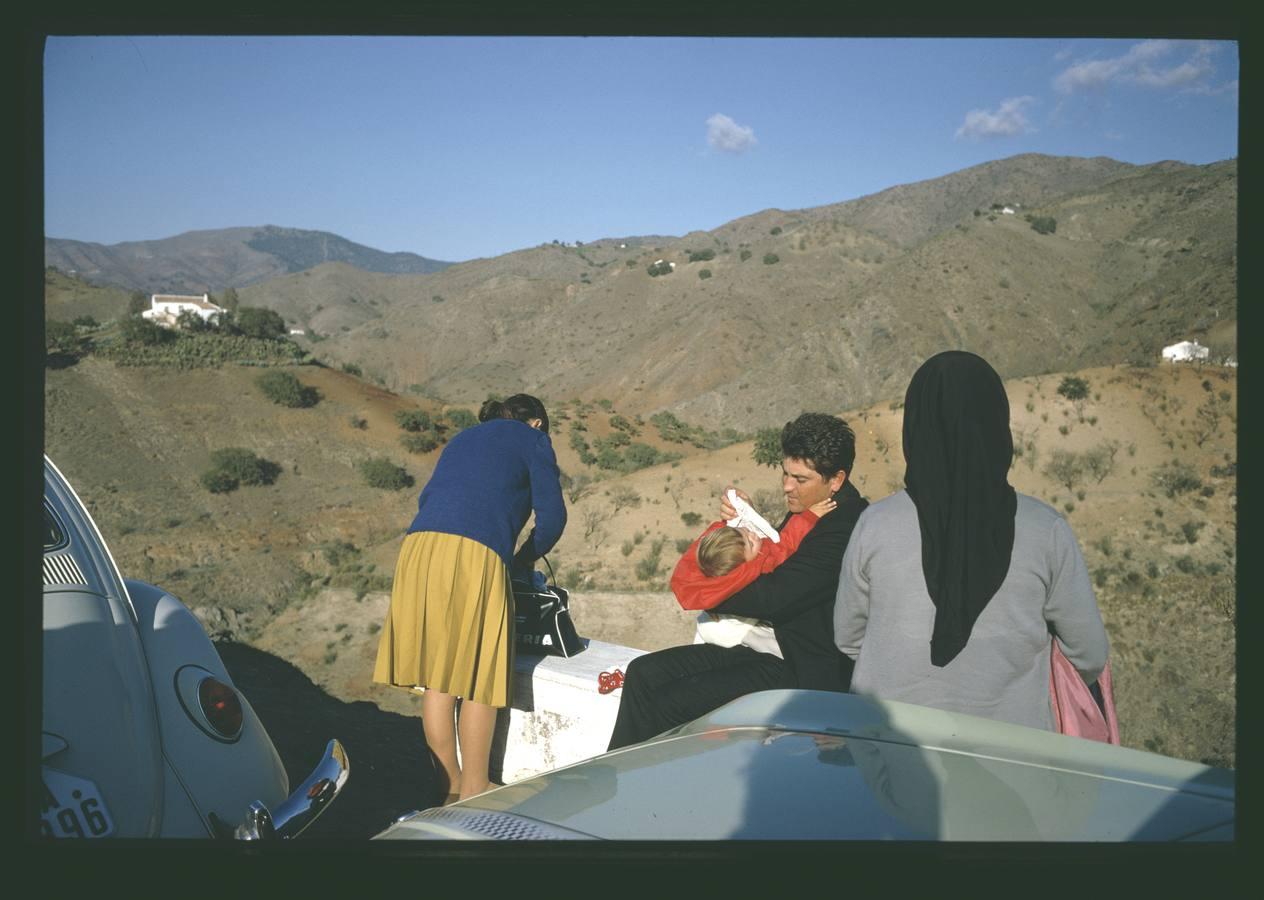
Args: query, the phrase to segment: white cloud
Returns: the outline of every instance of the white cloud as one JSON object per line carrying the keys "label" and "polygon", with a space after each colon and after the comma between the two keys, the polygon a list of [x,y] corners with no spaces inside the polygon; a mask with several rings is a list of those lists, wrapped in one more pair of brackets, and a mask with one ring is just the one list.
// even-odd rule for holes
{"label": "white cloud", "polygon": [[[1057,75],[1053,83],[1056,90],[1067,94],[1085,90],[1101,89],[1113,83],[1127,84],[1158,89],[1173,89],[1204,90],[1212,71],[1211,56],[1216,47],[1208,42],[1182,42],[1166,40],[1150,40],[1133,45],[1125,54],[1111,59],[1086,61],[1072,65]],[[1165,65],[1165,59],[1182,50],[1189,51],[1188,59]]]}
{"label": "white cloud", "polygon": [[971,110],[966,114],[964,122],[956,132],[955,137],[977,139],[1012,136],[1033,131],[1024,111],[1026,107],[1035,102],[1035,98],[1027,95],[1004,100],[995,112],[979,109]]}
{"label": "white cloud", "polygon": [[706,119],[707,131],[707,142],[712,148],[731,153],[742,153],[756,142],[752,127],[740,125],[724,114],[717,113]]}

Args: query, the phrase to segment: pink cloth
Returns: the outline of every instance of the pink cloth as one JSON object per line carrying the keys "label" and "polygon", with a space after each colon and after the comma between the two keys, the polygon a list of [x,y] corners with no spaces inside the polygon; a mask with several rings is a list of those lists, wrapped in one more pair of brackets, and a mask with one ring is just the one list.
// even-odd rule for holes
{"label": "pink cloth", "polygon": [[1050,692],[1056,732],[1119,745],[1119,731],[1113,696],[1109,660],[1097,680],[1104,703],[1104,714],[1082,677],[1061,651],[1057,640],[1053,639],[1051,643]]}

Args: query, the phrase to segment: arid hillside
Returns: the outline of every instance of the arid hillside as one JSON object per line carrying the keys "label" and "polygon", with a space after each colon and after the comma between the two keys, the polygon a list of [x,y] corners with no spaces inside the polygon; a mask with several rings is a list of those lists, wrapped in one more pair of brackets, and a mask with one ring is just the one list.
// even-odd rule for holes
{"label": "arid hillside", "polygon": [[[45,371],[45,447],[92,510],[125,573],[162,585],[193,607],[216,636],[262,648],[290,662],[340,701],[368,700],[398,712],[410,712],[408,698],[371,687],[368,677],[399,541],[440,448],[412,453],[398,414],[421,413],[452,430],[470,410],[392,393],[351,373],[312,365],[284,367],[320,397],[307,409],[278,406],[259,387],[260,367],[231,365],[186,370],[123,366],[89,355]],[[1125,744],[1230,766],[1234,762],[1237,370],[1212,366],[1117,366],[1007,380],[1016,450],[1011,479],[1016,488],[1051,503],[1068,517],[1084,549],[1111,637],[1116,688]],[[602,402],[552,402],[553,441],[567,480],[569,528],[549,560],[560,582],[573,589],[576,620],[585,635],[650,648],[690,639],[690,620],[664,592],[678,553],[716,513],[718,492],[727,484],[742,486],[771,517],[778,508],[776,471],[753,462],[751,437],[704,430],[682,419],[651,419],[604,398]],[[902,487],[901,404],[897,399],[836,410],[854,426],[859,441],[854,483],[873,500]],[[275,464],[273,483],[213,493],[201,481],[215,451],[236,446]],[[415,483],[398,491],[370,487],[357,466],[376,457],[404,468]],[[1066,398],[1068,379],[1082,381],[1083,399]],[[633,446],[638,449],[642,469],[628,463]]]}
{"label": "arid hillside", "polygon": [[[966,347],[986,356],[1006,378],[1157,359],[1163,345],[1196,338],[1220,360],[1236,354],[1237,161],[1197,166],[1168,162],[1138,167],[1111,160],[1022,155],[837,204],[802,210],[766,210],[690,235],[611,238],[580,245],[550,243],[417,275],[370,263],[372,253],[338,254],[303,244],[276,234],[260,245],[290,254],[264,278],[238,242],[203,264],[256,273],[236,291],[243,306],[271,309],[304,334],[295,340],[328,367],[356,366],[366,380],[392,391],[467,406],[480,402],[492,385],[514,385],[551,402],[615,400],[625,415],[672,414],[708,428],[753,431],[802,409],[807,397],[824,409],[858,408],[898,398],[919,360],[946,347]],[[85,305],[82,289],[51,272],[45,314],[68,321]],[[107,300],[122,315],[126,294]]]}

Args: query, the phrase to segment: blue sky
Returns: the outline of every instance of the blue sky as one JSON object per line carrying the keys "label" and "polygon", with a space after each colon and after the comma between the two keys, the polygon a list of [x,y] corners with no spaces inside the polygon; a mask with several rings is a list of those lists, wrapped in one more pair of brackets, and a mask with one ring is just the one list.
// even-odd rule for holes
{"label": "blue sky", "polygon": [[1238,48],[1236,42],[1123,39],[508,37],[48,37],[44,56],[45,234],[103,244],[164,238],[192,230],[268,224],[328,231],[374,248],[454,261],[493,256],[542,243],[647,234],[680,235],[773,207],[790,210],[838,202],[1021,153],[1108,157],[1141,165],[1167,159],[1203,165],[1238,155]]}

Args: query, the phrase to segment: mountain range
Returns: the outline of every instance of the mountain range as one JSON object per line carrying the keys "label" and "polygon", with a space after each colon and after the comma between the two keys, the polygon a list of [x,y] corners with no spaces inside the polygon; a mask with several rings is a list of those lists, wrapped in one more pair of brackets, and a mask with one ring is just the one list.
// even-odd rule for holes
{"label": "mountain range", "polygon": [[423,274],[439,271],[451,264],[405,252],[390,253],[366,247],[329,232],[267,226],[192,231],[160,240],[126,242],[109,245],[54,238],[45,239],[45,264],[93,283],[152,293],[201,293],[243,287],[328,262],[342,262],[368,272],[399,274]]}
{"label": "mountain range", "polygon": [[[899,397],[918,363],[938,350],[957,348],[980,352],[1007,378],[1157,358],[1163,345],[1195,338],[1225,357],[1236,353],[1237,161],[1135,165],[1100,157],[1088,159],[1025,154],[828,206],[797,210],[765,209],[709,230],[684,235],[608,238],[584,244],[549,243],[490,258],[449,265],[423,273],[382,272],[387,253],[336,254],[329,248],[358,246],[324,233],[268,228],[191,233],[221,236],[220,251],[196,263],[238,289],[242,304],[272,308],[306,335],[299,338],[325,364],[356,367],[378,386],[453,403],[476,403],[489,394],[525,390],[549,400],[613,398],[635,415],[666,410],[706,426],[746,429],[782,423],[803,408],[841,409]],[[144,259],[130,244],[131,274],[115,282],[134,289],[177,290],[164,272],[193,272],[193,256],[175,251],[189,235],[160,242],[172,252]],[[50,240],[48,263],[65,271],[64,243]]]}

